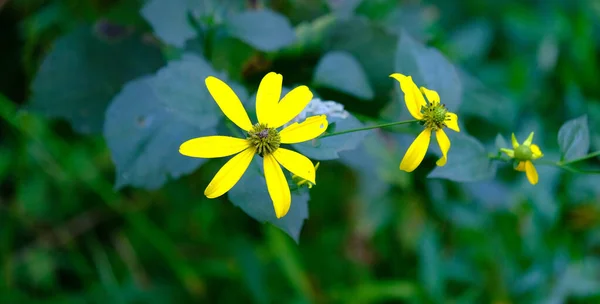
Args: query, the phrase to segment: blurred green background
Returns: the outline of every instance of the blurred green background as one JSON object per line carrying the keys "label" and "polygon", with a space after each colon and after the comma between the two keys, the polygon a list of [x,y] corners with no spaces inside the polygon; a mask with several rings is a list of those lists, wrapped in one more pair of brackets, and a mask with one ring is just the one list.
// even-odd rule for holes
{"label": "blurred green background", "polygon": [[[513,131],[521,141],[532,131],[547,160],[560,159],[556,135],[563,122],[587,114],[591,151],[600,150],[600,2],[595,0],[484,1],[316,0],[89,0],[0,0],[0,189],[0,303],[450,303],[600,303],[600,178],[596,175],[579,175],[539,165],[540,183],[531,187],[524,175],[503,164],[488,171],[438,171],[437,178],[428,177],[438,156],[428,155],[420,168],[408,175],[397,167],[418,128],[400,128],[366,133],[359,141],[330,149],[331,157],[307,154],[321,160],[315,188],[296,190],[289,222],[278,224],[252,211],[255,201],[240,185],[235,195],[208,201],[202,192],[224,160],[199,161],[186,159],[160,146],[174,146],[191,137],[227,132],[226,123],[204,90],[204,77],[215,74],[238,86],[251,112],[253,95],[262,76],[271,70],[283,74],[285,87],[307,84],[321,99],[338,101],[364,125],[408,118],[397,84],[388,76],[395,71],[414,75],[418,85],[431,85],[459,116],[462,133],[471,135],[483,155],[496,153],[497,134],[507,139]],[[466,149],[457,138],[450,150],[449,165]],[[128,131],[157,125],[150,134]],[[600,167],[598,157],[586,166]]]}

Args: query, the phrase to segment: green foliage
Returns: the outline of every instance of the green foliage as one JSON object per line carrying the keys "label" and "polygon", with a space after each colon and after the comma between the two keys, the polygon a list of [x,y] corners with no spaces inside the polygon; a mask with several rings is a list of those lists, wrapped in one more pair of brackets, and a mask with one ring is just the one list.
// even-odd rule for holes
{"label": "green foliage", "polygon": [[259,50],[268,52],[277,50],[290,45],[295,41],[296,37],[294,31],[286,17],[267,9],[243,12],[232,16],[226,21],[225,26],[231,36],[235,37],[241,40]]}
{"label": "green foliage", "polygon": [[[288,0],[266,1],[212,0],[167,0],[56,1],[22,0],[0,4],[0,186],[0,303],[213,303],[271,303],[598,303],[600,299],[600,266],[598,259],[600,216],[598,177],[600,170],[600,95],[598,66],[600,9],[593,1],[506,1]],[[315,185],[299,184],[299,178],[284,170],[293,197],[288,215],[277,220],[267,189],[261,156],[256,156],[248,169],[228,194],[209,200],[203,192],[228,157],[210,160],[182,156],[177,149],[187,139],[210,135],[246,137],[220,110],[204,84],[206,76],[219,77],[236,91],[252,121],[256,122],[256,93],[262,77],[272,70],[283,75],[282,96],[301,84],[310,87],[315,99],[294,121],[321,113],[328,116],[327,136],[287,146],[319,163]],[[450,111],[457,114],[461,133],[446,130],[452,144],[445,167],[434,164],[441,154],[434,135],[422,164],[411,174],[398,170],[403,155],[423,127],[416,123],[393,124],[411,118],[393,72],[412,76],[418,86],[436,90]],[[516,171],[512,160],[498,149],[511,147],[511,132],[522,142],[531,131],[544,156],[533,161],[540,181],[532,186],[525,173]]]}
{"label": "green foliage", "polygon": [[164,63],[158,49],[144,42],[140,36],[136,34],[113,38],[103,37],[93,29],[89,27],[80,27],[60,38],[56,41],[52,50],[41,65],[31,86],[32,94],[30,105],[31,109],[50,117],[58,117],[67,119],[77,131],[84,133],[96,133],[102,130],[104,118],[104,112],[113,96],[119,91],[126,82],[140,76],[153,72]]}
{"label": "green foliage", "polygon": [[471,136],[461,133],[454,133],[451,131],[446,133],[452,142],[451,149],[448,154],[448,164],[442,167],[437,167],[429,173],[428,178],[443,178],[459,182],[470,182],[489,179],[494,177],[496,173],[496,166],[488,156],[488,153],[483,145],[476,139]]}
{"label": "green foliage", "polygon": [[193,172],[204,160],[185,157],[176,153],[181,143],[188,139],[213,134],[218,121],[218,109],[206,87],[197,85],[210,75],[215,75],[214,70],[203,60],[193,55],[185,55],[181,60],[171,62],[153,76],[146,77],[130,82],[114,99],[106,114],[104,135],[116,166],[116,189],[128,185],[150,189],[159,188],[169,179]]}
{"label": "green foliage", "polygon": [[290,210],[286,216],[280,219],[276,218],[272,203],[266,187],[266,183],[262,169],[262,164],[255,159],[243,176],[239,183],[227,194],[232,203],[240,208],[249,215],[260,222],[266,222],[270,223],[284,231],[298,243],[300,240],[300,233],[305,220],[308,219],[308,206],[309,194],[305,191],[299,191],[292,194],[292,203]]}
{"label": "green foliage", "polygon": [[314,85],[338,90],[345,93],[352,95],[362,99],[368,100],[374,98],[374,93],[362,68],[355,58],[351,55],[345,52],[329,52],[322,57],[315,69],[313,80]]}
{"label": "green foliage", "polygon": [[149,0],[139,13],[150,23],[155,33],[163,42],[182,48],[186,41],[198,35],[195,30],[189,22],[188,14],[194,9],[198,8],[199,2],[190,0]]}
{"label": "green foliage", "polygon": [[572,160],[583,156],[587,154],[590,146],[590,141],[588,125],[588,119],[586,115],[565,122],[558,132],[558,141],[562,154],[561,160]]}

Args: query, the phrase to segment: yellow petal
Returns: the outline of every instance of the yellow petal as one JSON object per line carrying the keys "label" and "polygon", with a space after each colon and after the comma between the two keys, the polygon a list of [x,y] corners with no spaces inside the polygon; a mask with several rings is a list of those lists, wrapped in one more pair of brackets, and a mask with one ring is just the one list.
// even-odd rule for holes
{"label": "yellow petal", "polygon": [[528,179],[531,184],[534,185],[538,183],[538,174],[532,162],[530,161],[526,161],[525,164],[525,171]]}
{"label": "yellow petal", "polygon": [[[277,128],[283,125],[291,120],[297,116],[307,105],[312,99],[313,95],[309,88],[305,86],[300,86],[295,88],[286,94],[278,104],[274,112],[275,114],[271,119],[268,126],[272,128]],[[260,121],[258,122],[265,123]]]}
{"label": "yellow petal", "polygon": [[460,131],[458,124],[458,119],[456,114],[454,113],[449,112],[446,114],[445,123],[446,127],[457,132],[461,132]]}
{"label": "yellow petal", "polygon": [[423,131],[418,136],[408,149],[404,157],[401,162],[400,166],[400,170],[408,172],[414,171],[423,160],[429,145],[431,134],[431,129],[428,128]]}
{"label": "yellow petal", "polygon": [[531,132],[527,139],[523,142],[523,145],[530,146],[532,142],[534,134],[534,132]]}
{"label": "yellow petal", "polygon": [[514,150],[507,149],[505,148],[501,148],[500,151],[506,153],[510,158],[514,158]]}
{"label": "yellow petal", "polygon": [[439,104],[440,100],[439,94],[435,91],[434,90],[430,90],[424,87],[420,87],[420,90],[425,96],[430,103],[431,105],[435,105]]}
{"label": "yellow petal", "polygon": [[516,149],[519,145],[519,144],[516,138],[514,133],[513,132],[511,138],[513,149]]}
{"label": "yellow petal", "polygon": [[179,151],[182,155],[201,158],[212,158],[229,156],[239,152],[251,146],[247,140],[228,136],[207,136],[191,139],[180,145]]}
{"label": "yellow petal", "polygon": [[439,146],[442,153],[442,158],[441,158],[435,163],[439,166],[443,166],[446,164],[447,160],[447,154],[450,148],[451,144],[449,139],[445,133],[442,129],[440,129],[436,131],[436,138]]}
{"label": "yellow petal", "polygon": [[281,138],[281,143],[288,144],[298,143],[310,140],[315,138],[319,136],[324,132],[325,132],[328,126],[326,115],[310,116],[304,121],[300,124],[296,122],[290,125],[284,129],[279,133]]}
{"label": "yellow petal", "polygon": [[205,79],[205,83],[210,93],[224,114],[239,127],[248,132],[252,127],[250,120],[241,102],[235,93],[226,83],[215,77],[210,76]]}
{"label": "yellow petal", "polygon": [[537,159],[543,156],[543,154],[540,149],[538,145],[532,144],[530,147],[531,150],[533,155],[533,159]]}
{"label": "yellow petal", "polygon": [[209,198],[215,198],[221,196],[232,188],[240,179],[248,167],[255,153],[254,148],[248,148],[232,158],[219,170],[205,190],[204,194]]}
{"label": "yellow petal", "polygon": [[315,167],[311,161],[305,156],[301,154],[294,151],[282,148],[278,148],[273,154],[276,160],[285,168],[292,173],[314,184],[315,184]]}
{"label": "yellow petal", "polygon": [[394,73],[389,76],[393,78],[400,82],[400,86],[402,91],[403,91],[406,105],[410,113],[414,118],[418,119],[422,119],[424,117],[421,113],[421,107],[426,105],[425,99],[413,81],[411,76],[406,76],[398,73]]}
{"label": "yellow petal", "polygon": [[280,166],[272,155],[267,155],[263,158],[264,164],[264,172],[267,185],[268,191],[273,202],[275,213],[277,218],[281,218],[286,215],[289,210],[291,203],[291,193],[286,179]]}
{"label": "yellow petal", "polygon": [[525,161],[520,161],[515,169],[516,170],[521,172],[525,172]]}
{"label": "yellow petal", "polygon": [[260,83],[256,97],[256,112],[258,121],[270,125],[273,117],[277,115],[275,111],[281,95],[282,87],[282,75],[272,72],[271,72],[264,76]]}

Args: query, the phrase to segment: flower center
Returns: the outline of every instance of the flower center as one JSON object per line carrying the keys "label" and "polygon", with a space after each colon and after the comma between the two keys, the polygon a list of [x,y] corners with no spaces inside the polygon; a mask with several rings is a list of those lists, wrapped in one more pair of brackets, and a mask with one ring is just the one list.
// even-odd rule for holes
{"label": "flower center", "polygon": [[276,129],[272,128],[268,128],[267,125],[258,123],[253,126],[253,128],[248,133],[247,139],[250,143],[256,150],[257,153],[262,156],[267,155],[272,153],[279,148],[281,140],[279,133]]}
{"label": "flower center", "polygon": [[522,160],[520,161],[532,160],[533,156],[530,146],[524,145],[519,145],[514,151],[515,159]]}
{"label": "flower center", "polygon": [[437,103],[439,104],[433,105],[429,104],[428,106],[423,106],[421,109],[421,113],[423,114],[423,118],[421,121],[422,124],[434,131],[436,131],[443,128],[445,125],[447,110],[444,104]]}

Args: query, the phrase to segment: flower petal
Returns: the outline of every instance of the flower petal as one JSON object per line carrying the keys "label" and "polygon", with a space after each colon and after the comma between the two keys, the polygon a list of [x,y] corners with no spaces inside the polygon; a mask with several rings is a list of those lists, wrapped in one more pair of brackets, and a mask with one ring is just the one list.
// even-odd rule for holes
{"label": "flower petal", "polygon": [[534,136],[534,132],[531,132],[527,139],[523,142],[523,145],[529,146],[533,143],[532,142]]}
{"label": "flower petal", "polygon": [[440,100],[439,94],[435,91],[434,90],[430,90],[424,87],[420,87],[420,90],[425,96],[431,105],[435,105],[439,104]]}
{"label": "flower petal", "polygon": [[511,158],[514,158],[514,150],[507,149],[505,148],[501,148],[500,151],[505,153],[506,154]]}
{"label": "flower petal", "polygon": [[458,119],[456,114],[454,113],[448,112],[447,114],[446,112],[445,124],[448,128],[457,132],[461,132],[460,131],[458,124]]}
{"label": "flower petal", "polygon": [[288,149],[282,148],[278,148],[273,154],[276,160],[285,168],[292,173],[314,184],[315,184],[315,167],[311,161],[305,156],[297,152]]}
{"label": "flower petal", "polygon": [[516,170],[521,172],[525,172],[525,161],[520,161],[515,169]]}
{"label": "flower petal", "polygon": [[450,148],[451,144],[449,139],[445,133],[442,129],[440,129],[436,131],[436,138],[439,146],[442,153],[442,158],[439,159],[436,163],[436,165],[440,166],[444,166],[446,164],[447,160],[447,155],[448,151]]}
{"label": "flower petal", "polygon": [[398,73],[394,73],[389,76],[393,78],[400,82],[400,86],[402,91],[403,91],[406,105],[410,113],[414,118],[418,119],[422,119],[424,117],[421,113],[421,107],[426,106],[425,100],[423,96],[413,81],[411,76],[406,76]]}
{"label": "flower petal", "polygon": [[264,166],[264,172],[267,185],[268,191],[273,202],[275,213],[277,218],[281,218],[286,215],[289,210],[291,203],[291,193],[286,179],[280,166],[273,155],[267,155],[263,158]]}
{"label": "flower petal", "polygon": [[215,198],[221,196],[232,188],[240,179],[248,167],[255,153],[254,148],[248,148],[235,156],[228,161],[217,173],[204,191],[205,196],[209,198]]}
{"label": "flower petal", "polygon": [[534,144],[533,143],[530,147],[531,150],[533,155],[533,159],[537,159],[542,157],[543,155],[543,154],[538,146]]}
{"label": "flower petal", "polygon": [[256,97],[256,112],[258,121],[270,125],[273,117],[277,115],[275,111],[281,95],[283,76],[274,72],[271,72],[264,76],[260,83]]}
{"label": "flower petal", "polygon": [[538,174],[532,162],[530,161],[526,161],[525,164],[525,169],[526,175],[529,181],[532,185],[534,185],[538,183]]}
{"label": "flower petal", "polygon": [[248,132],[252,127],[250,120],[241,102],[235,93],[226,83],[215,77],[210,76],[205,79],[205,83],[210,93],[224,114],[239,127]]}
{"label": "flower petal", "polygon": [[[269,127],[273,128],[277,128],[292,120],[294,118],[301,113],[301,112],[307,105],[312,99],[313,95],[309,88],[305,86],[300,86],[295,88],[286,94],[278,104],[274,112],[277,114],[270,118]],[[258,121],[262,123],[262,121]]]}
{"label": "flower petal", "polygon": [[519,145],[519,144],[516,138],[514,133],[513,132],[511,138],[513,149],[516,149]]}
{"label": "flower petal", "polygon": [[237,153],[249,147],[251,145],[247,140],[228,136],[208,136],[191,139],[180,145],[179,152],[183,155],[191,157],[206,158],[212,158],[229,156]]}
{"label": "flower petal", "polygon": [[427,128],[423,131],[422,131],[408,149],[404,157],[401,162],[400,166],[400,170],[408,172],[414,171],[423,160],[429,145],[431,134],[431,129]]}
{"label": "flower petal", "polygon": [[310,140],[315,138],[319,136],[324,132],[325,132],[328,126],[326,115],[310,116],[306,120],[299,124],[296,122],[288,126],[279,133],[281,138],[281,143],[288,144],[298,143]]}

